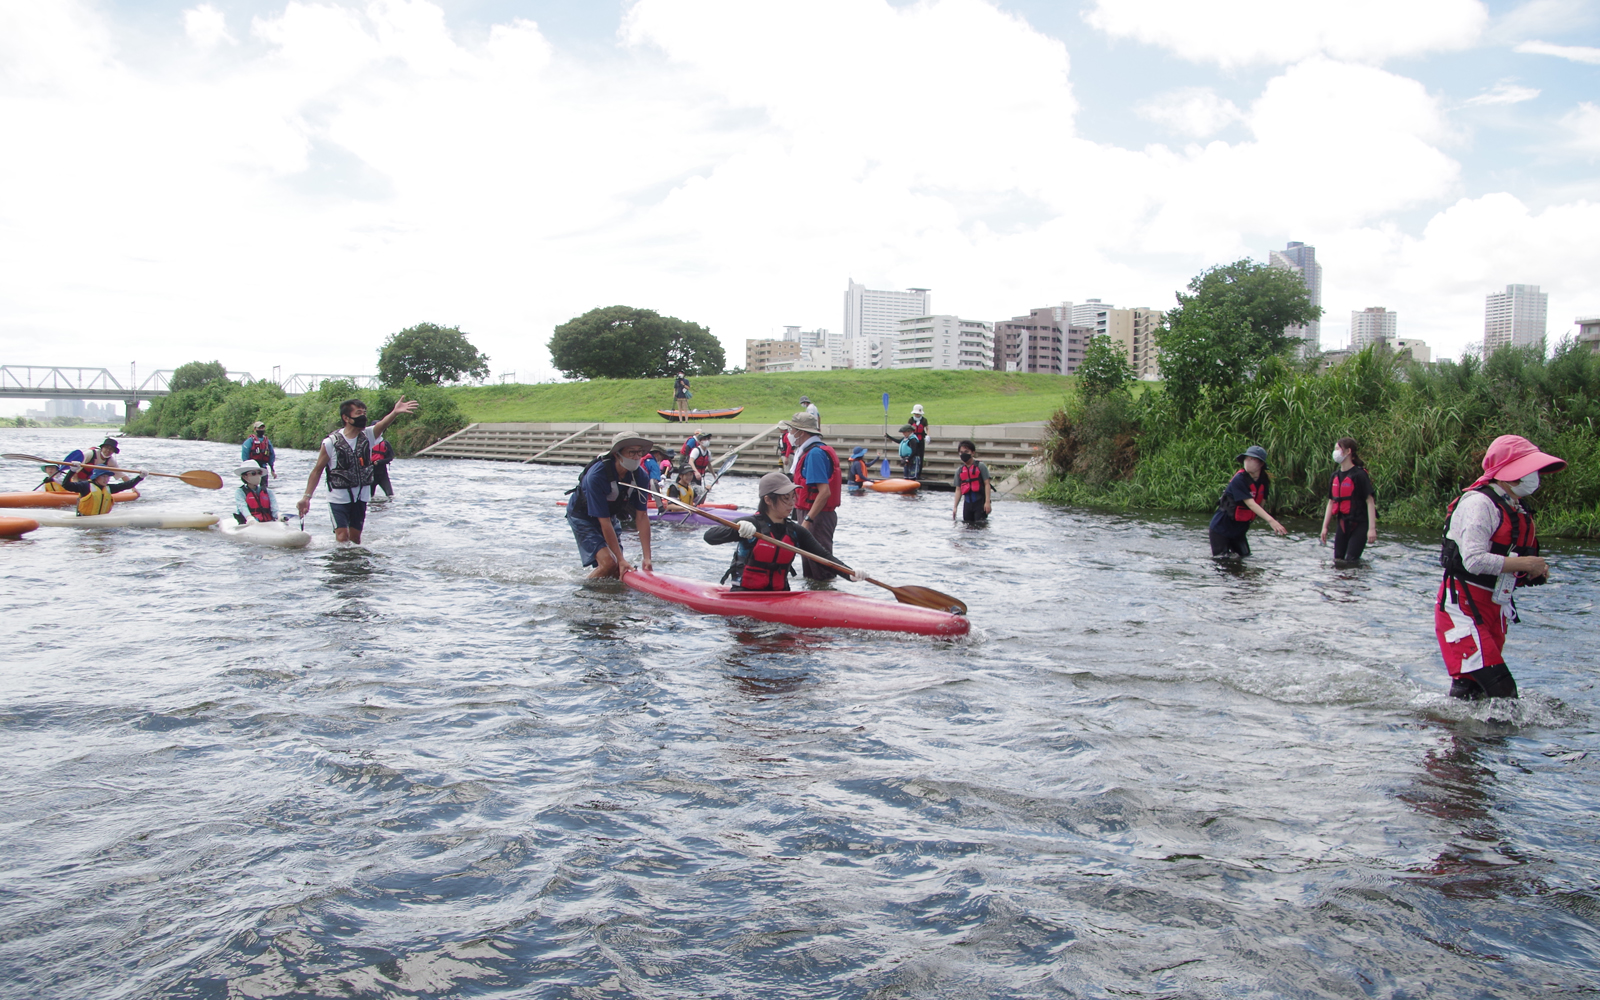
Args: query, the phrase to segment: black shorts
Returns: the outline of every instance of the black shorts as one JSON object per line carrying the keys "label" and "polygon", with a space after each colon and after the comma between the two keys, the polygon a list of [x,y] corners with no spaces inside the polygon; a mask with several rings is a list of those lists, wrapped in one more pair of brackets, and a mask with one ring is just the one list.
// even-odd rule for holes
{"label": "black shorts", "polygon": [[329,503],[330,509],[336,529],[345,529],[357,531],[363,530],[368,504],[364,500],[345,504]]}
{"label": "black shorts", "polygon": [[1333,544],[1334,558],[1339,561],[1352,562],[1359,561],[1366,544],[1368,524],[1365,520],[1358,521],[1348,518],[1338,518]]}

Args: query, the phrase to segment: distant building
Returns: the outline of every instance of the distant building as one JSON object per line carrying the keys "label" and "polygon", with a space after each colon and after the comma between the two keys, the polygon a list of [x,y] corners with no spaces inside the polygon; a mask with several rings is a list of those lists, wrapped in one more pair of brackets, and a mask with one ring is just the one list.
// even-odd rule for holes
{"label": "distant building", "polygon": [[1432,363],[1431,350],[1424,341],[1413,339],[1395,339],[1387,342],[1396,354],[1409,352],[1412,360],[1425,364]]}
{"label": "distant building", "polygon": [[993,366],[994,336],[991,324],[944,315],[909,318],[899,321],[892,367],[952,370],[989,369]]}
{"label": "distant building", "polygon": [[803,330],[797,326],[786,326],[783,341],[799,343],[801,351],[800,356],[804,360],[826,364],[830,368],[839,368],[850,367],[848,353],[845,349],[845,339],[840,335],[831,333],[825,329],[811,330]]}
{"label": "distant building", "polygon": [[1066,340],[1069,323],[1070,303],[1064,303],[1060,306],[1035,308],[1025,315],[997,322],[994,326],[994,351],[992,364],[995,370],[1058,374],[1064,374]]}
{"label": "distant building", "polygon": [[1600,316],[1592,317],[1578,317],[1574,321],[1579,328],[1577,339],[1581,345],[1587,345],[1592,352],[1600,353]]}
{"label": "distant building", "polygon": [[[1294,272],[1300,277],[1312,306],[1320,308],[1322,301],[1323,268],[1317,263],[1315,248],[1300,242],[1290,241],[1284,251],[1270,251],[1269,256],[1269,265]],[[1308,353],[1320,350],[1320,320],[1315,320],[1307,324],[1289,327],[1286,331],[1287,336],[1302,341],[1297,353],[1302,358]]]}
{"label": "distant building", "polygon": [[1081,303],[1064,302],[1063,305],[1070,314],[1070,326],[1085,328],[1093,328],[1098,314],[1103,311],[1114,307],[1098,298],[1090,298]]}
{"label": "distant building", "polygon": [[1351,311],[1351,349],[1358,351],[1365,347],[1377,344],[1392,344],[1397,337],[1397,314],[1381,307],[1367,307],[1360,311]]}
{"label": "distant building", "polygon": [[764,370],[768,373],[776,373],[802,371],[823,371],[830,370],[833,366],[824,360],[814,360],[803,358],[790,358],[769,362]]}
{"label": "distant building", "polygon": [[1119,347],[1138,378],[1149,381],[1159,379],[1159,351],[1155,337],[1162,320],[1162,312],[1144,306],[1122,309],[1113,308],[1100,311],[1096,317],[1095,334],[1107,336]]}
{"label": "distant building", "polygon": [[[928,289],[916,288],[900,291],[872,290],[850,280],[845,294],[843,336],[846,341],[867,341],[866,355],[877,360],[871,367],[884,367],[891,356],[899,333],[899,322],[904,319],[929,316],[931,312],[931,297]],[[860,356],[853,345],[850,354]]]}
{"label": "distant building", "polygon": [[775,339],[746,339],[746,369],[748,373],[771,371],[771,365],[776,362],[797,361],[801,359],[802,353],[801,346],[798,341]]}
{"label": "distant building", "polygon": [[1535,346],[1541,344],[1546,334],[1548,295],[1540,291],[1539,285],[1507,284],[1505,293],[1491,293],[1486,298],[1483,352],[1485,358],[1504,346]]}

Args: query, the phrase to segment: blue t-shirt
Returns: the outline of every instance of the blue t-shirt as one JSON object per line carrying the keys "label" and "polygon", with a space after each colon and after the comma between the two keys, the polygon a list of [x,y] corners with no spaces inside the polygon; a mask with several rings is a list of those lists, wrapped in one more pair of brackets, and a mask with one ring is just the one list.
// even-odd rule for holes
{"label": "blue t-shirt", "polygon": [[[1251,521],[1237,521],[1232,514],[1223,512],[1219,502],[1219,507],[1210,524],[1209,530],[1214,533],[1220,533],[1230,536],[1239,536],[1248,532]],[[1245,501],[1254,498],[1249,487],[1257,481],[1251,479],[1247,473],[1240,471],[1235,474],[1226,487],[1223,495],[1236,501],[1242,507]]]}
{"label": "blue t-shirt", "polygon": [[653,456],[645,459],[642,467],[647,474],[649,480],[654,481],[661,479],[661,468],[659,463]]}
{"label": "blue t-shirt", "polygon": [[[587,516],[577,513],[569,503],[568,517],[585,519],[598,524],[600,518],[611,516],[611,500],[618,499],[621,493],[632,494],[624,500],[628,507],[637,511],[648,511],[648,496],[636,490],[627,490],[619,484],[615,461],[609,458],[594,465],[582,478],[581,489],[588,512]],[[632,483],[647,490],[649,482],[647,471],[642,466],[631,474]]]}
{"label": "blue t-shirt", "polygon": [[826,485],[830,483],[833,471],[833,465],[828,455],[819,444],[807,448],[801,468],[802,475],[807,484]]}

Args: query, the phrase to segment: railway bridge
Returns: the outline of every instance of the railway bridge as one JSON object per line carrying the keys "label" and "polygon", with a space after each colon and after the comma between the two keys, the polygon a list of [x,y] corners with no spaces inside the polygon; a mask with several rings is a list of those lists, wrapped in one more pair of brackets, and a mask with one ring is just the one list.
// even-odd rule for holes
{"label": "railway bridge", "polygon": [[[175,370],[159,369],[139,382],[134,366],[130,365],[126,381],[120,379],[107,368],[37,365],[0,365],[0,398],[108,400],[121,400],[130,414],[136,412],[141,402],[170,394],[170,379]],[[284,379],[258,380],[247,372],[228,374],[231,380],[241,383],[272,381],[292,396],[311,392],[325,381],[346,379],[362,389],[377,388],[379,383],[376,376],[320,373],[297,373]]]}

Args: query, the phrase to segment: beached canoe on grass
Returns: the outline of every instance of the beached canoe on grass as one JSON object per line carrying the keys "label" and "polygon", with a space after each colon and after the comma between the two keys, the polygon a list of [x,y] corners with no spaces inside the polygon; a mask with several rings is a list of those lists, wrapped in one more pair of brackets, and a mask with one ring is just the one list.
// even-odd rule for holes
{"label": "beached canoe on grass", "polygon": [[730,408],[708,410],[696,409],[687,411],[681,414],[675,410],[660,410],[656,411],[664,420],[682,422],[698,420],[723,419],[730,419],[739,415],[744,410],[743,406]]}
{"label": "beached canoe on grass", "polygon": [[936,610],[830,591],[734,591],[725,586],[662,575],[654,572],[634,571],[622,578],[626,587],[709,614],[749,618],[814,629],[857,629],[904,632],[940,636],[955,636],[967,633],[970,625],[965,617]]}

